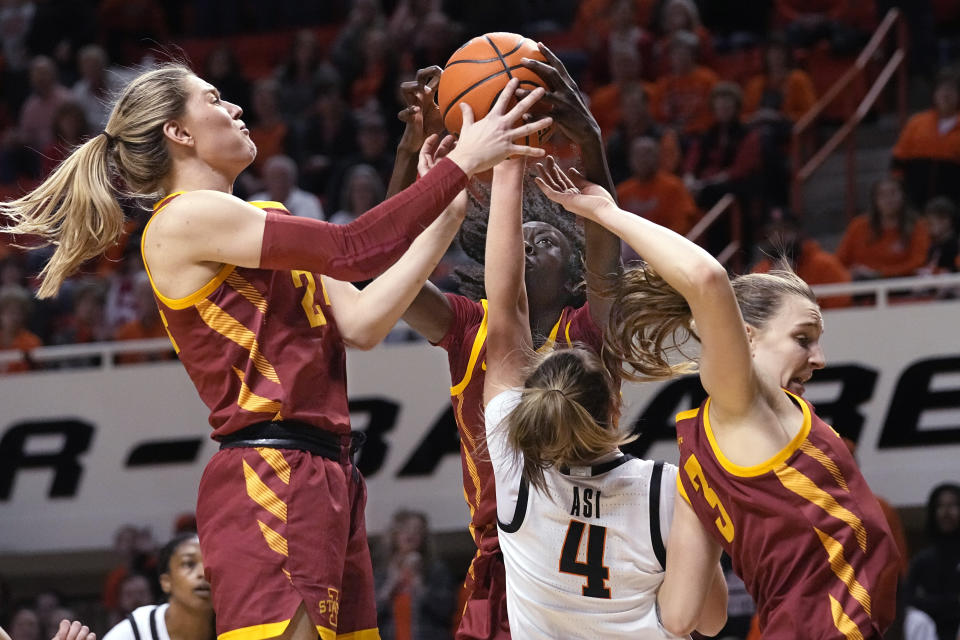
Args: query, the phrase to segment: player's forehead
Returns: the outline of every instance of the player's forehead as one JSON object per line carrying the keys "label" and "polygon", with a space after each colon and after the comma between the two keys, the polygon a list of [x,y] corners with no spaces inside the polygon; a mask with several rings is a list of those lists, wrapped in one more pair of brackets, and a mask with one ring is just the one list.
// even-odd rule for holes
{"label": "player's forehead", "polygon": [[530,221],[523,224],[522,228],[525,236],[529,236],[541,234],[548,234],[560,238],[564,240],[568,240],[561,230],[554,226],[544,221]]}

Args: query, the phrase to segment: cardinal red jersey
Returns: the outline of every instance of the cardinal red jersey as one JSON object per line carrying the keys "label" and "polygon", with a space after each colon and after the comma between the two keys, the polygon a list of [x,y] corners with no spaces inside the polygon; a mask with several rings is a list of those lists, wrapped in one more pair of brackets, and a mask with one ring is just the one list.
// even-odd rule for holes
{"label": "cardinal red jersey", "polygon": [[757,604],[759,624],[764,640],[880,638],[894,616],[899,554],[879,504],[838,434],[815,415],[806,400],[790,395],[803,411],[803,427],[783,450],[762,464],[745,468],[731,462],[719,451],[709,420],[710,398],[699,408],[677,415],[677,434],[680,452],[680,488],[705,528],[724,548]]}
{"label": "cardinal red jersey", "polygon": [[[446,294],[454,315],[448,333],[436,344],[447,351],[452,384],[451,393],[454,413],[461,439],[461,454],[464,496],[471,513],[470,531],[479,549],[486,551],[498,549],[495,484],[492,468],[485,446],[485,424],[483,416],[483,389],[485,374],[485,344],[487,332],[487,300],[475,302],[463,296]],[[558,344],[570,346],[577,341],[600,353],[603,335],[590,316],[588,304],[578,308],[564,307],[541,350]]]}
{"label": "cardinal red jersey", "polygon": [[[306,271],[277,271],[224,265],[212,280],[190,296],[171,300],[154,289],[161,317],[175,350],[204,402],[210,409],[209,419],[215,438],[259,422],[285,419],[307,423],[337,434],[349,434],[350,428],[347,402],[345,350],[320,275]],[[251,202],[262,209],[289,214],[282,204],[275,202]],[[154,207],[154,219],[178,193],[165,198]]]}

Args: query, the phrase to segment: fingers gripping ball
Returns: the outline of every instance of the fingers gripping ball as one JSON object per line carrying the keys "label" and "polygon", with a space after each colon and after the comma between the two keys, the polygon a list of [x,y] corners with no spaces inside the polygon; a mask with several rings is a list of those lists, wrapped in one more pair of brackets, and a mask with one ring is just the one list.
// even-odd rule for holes
{"label": "fingers gripping ball", "polygon": [[[438,103],[445,127],[450,133],[459,134],[463,117],[458,103],[465,102],[471,106],[475,119],[479,120],[487,114],[510,79],[515,77],[520,80],[520,88],[533,89],[539,86],[550,89],[538,75],[524,67],[521,63],[523,57],[547,62],[534,41],[517,34],[504,32],[495,32],[476,37],[467,42],[450,57],[441,75],[437,91]],[[548,139],[553,130],[552,126],[516,141],[517,144],[540,147]],[[508,109],[517,101],[512,100]]]}

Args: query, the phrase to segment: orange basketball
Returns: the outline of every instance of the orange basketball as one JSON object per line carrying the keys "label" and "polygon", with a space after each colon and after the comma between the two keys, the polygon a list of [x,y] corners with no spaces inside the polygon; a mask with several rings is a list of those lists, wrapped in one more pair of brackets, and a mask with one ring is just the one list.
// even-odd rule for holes
{"label": "orange basketball", "polygon": [[[462,125],[462,114],[458,103],[466,101],[472,108],[475,120],[479,120],[487,114],[510,79],[514,77],[520,79],[520,88],[533,89],[539,86],[549,89],[538,75],[524,67],[520,62],[523,57],[547,62],[534,41],[517,34],[505,32],[495,32],[473,38],[456,51],[447,62],[440,79],[437,91],[438,103],[447,131],[458,135]],[[531,146],[541,146],[552,132],[552,126],[515,142]]]}

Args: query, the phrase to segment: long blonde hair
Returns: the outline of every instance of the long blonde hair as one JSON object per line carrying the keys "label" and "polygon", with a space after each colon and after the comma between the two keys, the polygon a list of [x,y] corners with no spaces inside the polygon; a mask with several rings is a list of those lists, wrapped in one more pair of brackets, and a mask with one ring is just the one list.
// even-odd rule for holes
{"label": "long blonde hair", "polygon": [[[661,380],[696,371],[696,364],[688,359],[676,364],[674,354],[683,355],[682,347],[691,339],[699,340],[694,330],[691,311],[686,299],[646,265],[626,270],[619,282],[611,286],[614,299],[604,340],[604,358],[610,368],[626,379],[637,381]],[[779,260],[779,268],[766,273],[756,273],[737,276],[731,282],[742,317],[747,324],[760,329],[777,313],[786,297],[796,295],[816,303],[816,299],[808,284],[795,273],[784,260]]]}
{"label": "long blonde hair", "polygon": [[186,80],[194,73],[184,65],[171,63],[139,75],[128,84],[116,100],[103,134],[92,137],[73,151],[38,188],[20,198],[0,205],[0,215],[11,221],[1,231],[14,235],[28,235],[57,247],[40,274],[42,282],[37,295],[41,299],[55,295],[63,281],[85,261],[100,254],[116,242],[123,230],[124,216],[117,198],[125,196],[156,197],[161,195],[161,181],[170,172],[172,163],[162,129],[166,122],[183,115],[189,93]]}
{"label": "long blonde hair", "polygon": [[617,427],[620,410],[619,386],[596,354],[585,348],[575,347],[555,350],[543,357],[526,378],[520,401],[506,419],[507,438],[511,447],[522,459],[522,476],[536,488],[546,493],[544,470],[556,466],[586,464],[633,438],[621,436]]}

